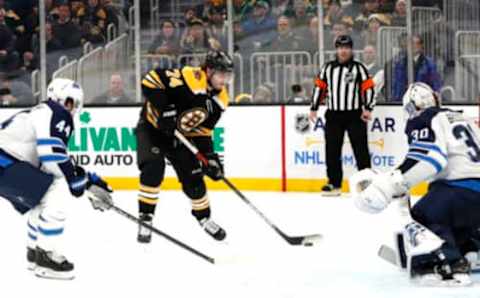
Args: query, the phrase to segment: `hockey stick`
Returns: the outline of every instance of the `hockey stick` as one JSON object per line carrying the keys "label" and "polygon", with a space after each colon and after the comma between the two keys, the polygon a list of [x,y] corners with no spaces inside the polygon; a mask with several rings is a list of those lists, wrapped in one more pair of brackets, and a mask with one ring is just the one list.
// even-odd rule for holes
{"label": "hockey stick", "polygon": [[215,259],[211,257],[206,255],[199,251],[186,244],[163,232],[153,226],[146,223],[133,215],[109,202],[100,198],[91,192],[87,191],[89,195],[94,196],[102,200],[108,205],[110,209],[130,220],[134,222],[139,224],[144,227],[156,234],[163,237],[169,241],[182,248],[203,259],[212,264],[215,264]]}
{"label": "hockey stick", "polygon": [[[301,236],[289,236],[281,230],[268,218],[247,198],[236,188],[234,184],[229,181],[225,176],[220,179],[236,194],[240,197],[240,199],[248,205],[258,215],[273,229],[285,240],[292,245],[297,245],[312,246],[322,238],[322,235],[318,234],[309,235]],[[206,157],[190,142],[177,130],[175,130],[175,137],[189,149],[196,157],[202,164],[208,166],[208,161]]]}
{"label": "hockey stick", "polygon": [[[395,266],[405,269],[406,267],[406,258],[404,250],[398,252],[394,249],[386,245],[381,245],[378,251],[378,256],[385,261]],[[412,217],[411,209],[412,207],[411,202],[411,198],[408,193],[406,198],[402,197],[396,197],[395,199],[399,200],[403,198],[408,201],[407,202],[408,214],[411,221]],[[397,237],[403,238],[403,236],[400,232],[400,234],[396,234],[397,241],[403,241]]]}

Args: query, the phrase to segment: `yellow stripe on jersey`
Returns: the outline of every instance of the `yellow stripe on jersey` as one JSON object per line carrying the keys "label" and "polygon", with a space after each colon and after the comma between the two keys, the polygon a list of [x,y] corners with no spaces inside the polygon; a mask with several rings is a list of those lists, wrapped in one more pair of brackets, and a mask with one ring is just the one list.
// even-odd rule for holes
{"label": "yellow stripe on jersey", "polygon": [[192,207],[193,210],[198,211],[204,210],[208,208],[210,206],[209,204],[209,200],[208,196],[204,196],[203,198],[197,200],[193,200],[191,201]]}
{"label": "yellow stripe on jersey", "polygon": [[141,195],[139,195],[138,198],[139,201],[146,204],[151,205],[156,205],[158,201],[158,199],[154,199],[145,197]]}
{"label": "yellow stripe on jersey", "polygon": [[139,191],[143,191],[147,193],[154,194],[158,194],[160,190],[160,187],[154,187],[148,186],[141,184],[139,189],[141,190]]}
{"label": "yellow stripe on jersey", "polygon": [[226,109],[228,107],[229,103],[229,96],[226,88],[223,88],[221,92],[218,95],[218,97],[220,101],[223,105],[223,107],[221,108]]}
{"label": "yellow stripe on jersey", "polygon": [[153,80],[160,86],[161,89],[166,89],[165,86],[161,80],[159,75],[158,74],[154,69],[147,74],[147,77],[151,77],[149,78]]}
{"label": "yellow stripe on jersey", "polygon": [[146,113],[146,117],[148,122],[154,126],[156,128],[158,128],[158,122],[157,124],[158,118],[158,113],[155,108],[154,108],[150,102],[147,102],[146,109],[147,107]]}
{"label": "yellow stripe on jersey", "polygon": [[194,94],[206,94],[208,85],[206,73],[200,68],[198,67],[184,67],[181,71],[186,84],[189,88]]}
{"label": "yellow stripe on jersey", "polygon": [[143,78],[142,83],[145,86],[152,89],[160,89],[164,90],[165,88],[164,84],[163,84],[158,75],[155,71],[151,71]]}
{"label": "yellow stripe on jersey", "polygon": [[151,89],[157,89],[157,86],[145,78],[145,79],[142,80],[142,85],[143,85]]}
{"label": "yellow stripe on jersey", "polygon": [[183,134],[187,137],[197,137],[208,136],[212,136],[213,134],[213,130],[200,126],[190,132],[186,132]]}

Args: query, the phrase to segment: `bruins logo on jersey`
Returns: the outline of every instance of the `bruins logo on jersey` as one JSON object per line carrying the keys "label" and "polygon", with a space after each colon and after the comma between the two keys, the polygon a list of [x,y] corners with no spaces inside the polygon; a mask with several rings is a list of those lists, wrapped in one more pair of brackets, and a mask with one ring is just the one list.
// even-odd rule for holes
{"label": "bruins logo on jersey", "polygon": [[201,108],[193,108],[182,113],[179,118],[178,121],[178,126],[181,132],[186,133],[190,132],[202,124],[208,117],[208,113],[205,109]]}

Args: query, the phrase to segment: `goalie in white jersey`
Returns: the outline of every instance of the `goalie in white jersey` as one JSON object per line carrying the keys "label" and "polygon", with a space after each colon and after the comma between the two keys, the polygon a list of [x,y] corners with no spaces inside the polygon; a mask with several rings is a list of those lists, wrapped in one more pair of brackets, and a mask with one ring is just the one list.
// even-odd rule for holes
{"label": "goalie in white jersey", "polygon": [[441,108],[438,98],[428,85],[421,83],[413,83],[404,96],[404,107],[409,117],[406,127],[409,145],[409,150],[403,163],[394,171],[387,173],[376,173],[371,170],[366,170],[356,173],[351,179],[351,189],[354,194],[357,207],[369,213],[377,213],[385,209],[393,198],[407,195],[410,188],[423,181],[430,181],[428,192],[411,210],[413,222],[406,227],[403,233],[403,240],[398,243],[406,266],[412,276],[419,276],[425,281],[436,284],[467,285],[471,283],[469,274],[472,264],[478,264],[475,260],[467,261],[465,256],[479,251],[480,205],[480,140],[473,127],[465,118],[462,112]]}
{"label": "goalie in white jersey", "polygon": [[[50,278],[67,279],[73,278],[73,265],[59,252],[66,218],[66,210],[72,195],[76,197],[81,197],[85,190],[111,192],[109,186],[100,178],[92,173],[87,173],[73,162],[67,154],[68,141],[74,130],[73,117],[82,107],[83,99],[83,92],[80,86],[71,80],[63,79],[55,79],[49,84],[47,92],[47,100],[32,108],[18,113],[0,124],[0,196],[10,201],[21,214],[28,213],[28,231],[27,258],[30,269],[34,270],[37,276]],[[94,208],[102,210],[109,208],[109,203],[90,196]]]}

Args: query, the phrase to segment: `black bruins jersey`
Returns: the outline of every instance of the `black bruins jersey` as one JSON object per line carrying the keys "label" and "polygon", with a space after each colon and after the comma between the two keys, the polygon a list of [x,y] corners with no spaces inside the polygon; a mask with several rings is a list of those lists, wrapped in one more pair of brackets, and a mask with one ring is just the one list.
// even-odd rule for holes
{"label": "black bruins jersey", "polygon": [[141,114],[145,121],[154,127],[160,129],[158,120],[160,117],[167,118],[171,118],[176,121],[178,130],[188,137],[203,137],[212,136],[213,130],[218,121],[228,105],[229,100],[226,88],[220,91],[209,91],[206,73],[201,68],[189,67],[184,67],[180,69],[158,69],[152,70],[145,75],[142,81],[142,87],[143,93],[146,99]]}

